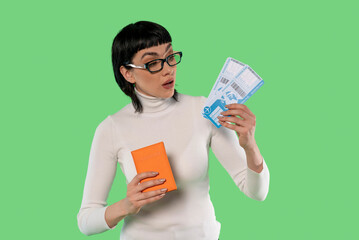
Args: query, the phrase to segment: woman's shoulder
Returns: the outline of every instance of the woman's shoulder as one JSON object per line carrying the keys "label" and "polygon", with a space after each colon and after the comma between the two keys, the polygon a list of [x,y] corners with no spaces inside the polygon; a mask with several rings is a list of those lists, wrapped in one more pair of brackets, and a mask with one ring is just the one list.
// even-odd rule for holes
{"label": "woman's shoulder", "polygon": [[186,111],[190,109],[193,109],[193,111],[201,113],[205,105],[207,98],[203,96],[197,96],[185,94],[179,94],[179,99],[178,99],[182,106],[182,107],[186,109]]}
{"label": "woman's shoulder", "polygon": [[195,117],[196,121],[199,125],[197,126],[200,126],[209,129],[207,130],[211,130],[211,122],[203,116],[203,112],[207,98],[208,97],[200,96],[196,96],[185,94],[180,94],[181,98],[178,100],[182,101],[184,107],[182,110],[187,113],[192,115],[190,116]]}
{"label": "woman's shoulder", "polygon": [[134,110],[134,108],[132,104],[133,103],[129,103],[123,107],[119,110],[111,115],[109,115],[113,117],[125,115],[130,113],[130,112]]}
{"label": "woman's shoulder", "polygon": [[203,104],[206,102],[207,98],[203,96],[195,96],[186,94],[178,93],[179,97],[179,100],[188,101],[190,101],[194,103]]}

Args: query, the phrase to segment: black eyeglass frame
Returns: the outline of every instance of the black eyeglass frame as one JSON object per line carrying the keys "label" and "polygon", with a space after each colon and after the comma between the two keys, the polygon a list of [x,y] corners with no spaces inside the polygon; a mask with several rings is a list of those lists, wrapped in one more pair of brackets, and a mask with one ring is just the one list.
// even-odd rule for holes
{"label": "black eyeglass frame", "polygon": [[[182,58],[183,53],[180,51],[181,52],[176,52],[172,54],[171,54],[164,59],[155,59],[150,61],[146,63],[142,66],[138,66],[133,64],[128,63],[123,65],[127,66],[140,69],[145,69],[149,71],[151,73],[153,73],[161,71],[163,69],[164,63],[165,62],[170,66],[174,66],[180,63]],[[149,70],[148,65],[152,63],[152,62],[159,61],[157,60],[161,60],[161,68],[159,70],[153,71]],[[168,59],[177,54],[179,54],[180,58],[179,62],[178,62],[175,64],[170,64],[168,61]]]}

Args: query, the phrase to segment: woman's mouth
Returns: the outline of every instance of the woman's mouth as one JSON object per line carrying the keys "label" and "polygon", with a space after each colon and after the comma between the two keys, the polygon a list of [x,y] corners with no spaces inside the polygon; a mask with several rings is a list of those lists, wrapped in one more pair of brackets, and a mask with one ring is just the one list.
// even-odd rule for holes
{"label": "woman's mouth", "polygon": [[162,85],[165,89],[169,89],[173,88],[174,84],[174,80],[173,80],[169,81],[169,82]]}

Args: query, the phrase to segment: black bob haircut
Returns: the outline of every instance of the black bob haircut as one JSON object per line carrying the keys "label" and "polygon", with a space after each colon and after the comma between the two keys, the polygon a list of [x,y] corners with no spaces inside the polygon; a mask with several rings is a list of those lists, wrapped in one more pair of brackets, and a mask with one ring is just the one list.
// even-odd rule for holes
{"label": "black bob haircut", "polygon": [[[135,93],[134,85],[126,80],[120,72],[120,67],[123,66],[128,69],[132,68],[124,65],[130,63],[131,63],[135,54],[139,51],[143,49],[163,44],[173,42],[169,33],[162,25],[147,21],[138,21],[138,22],[127,25],[117,34],[113,41],[112,48],[112,61],[113,69],[116,81],[122,91],[131,98],[135,111],[141,113],[143,108]],[[175,89],[173,97],[177,102],[177,92]]]}

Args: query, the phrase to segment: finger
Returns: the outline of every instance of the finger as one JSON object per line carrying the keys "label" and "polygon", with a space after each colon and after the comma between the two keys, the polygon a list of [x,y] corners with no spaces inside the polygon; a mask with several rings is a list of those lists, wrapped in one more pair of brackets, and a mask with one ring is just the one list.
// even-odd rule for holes
{"label": "finger", "polygon": [[132,195],[133,196],[128,197],[129,201],[137,208],[149,203],[160,199],[166,194],[167,190],[167,189],[163,191],[159,190],[152,191],[144,193],[140,193]]}
{"label": "finger", "polygon": [[136,191],[141,192],[146,189],[157,185],[163,184],[166,180],[167,179],[155,179],[153,180],[145,181],[140,184],[136,187]]}
{"label": "finger", "polygon": [[244,104],[232,103],[234,104],[229,104],[225,106],[229,109],[240,109],[247,113],[248,115],[255,116],[251,110],[245,105]]}
{"label": "finger", "polygon": [[133,179],[128,185],[133,186],[137,186],[140,182],[142,180],[146,178],[149,178],[154,177],[158,175],[158,173],[152,174],[155,172],[149,171],[147,172],[145,172],[137,174]]}
{"label": "finger", "polygon": [[235,124],[231,124],[227,122],[219,120],[219,123],[223,126],[225,127],[236,131],[236,130],[238,127],[239,126]]}
{"label": "finger", "polygon": [[138,201],[138,205],[143,206],[150,203],[158,200],[164,197],[165,195],[165,193],[162,194],[158,195],[157,195],[153,197],[142,200],[140,200]]}
{"label": "finger", "polygon": [[230,117],[218,117],[218,118],[220,121],[234,123],[240,126],[249,127],[250,127],[250,125],[249,121],[236,117],[232,116]]}
{"label": "finger", "polygon": [[144,192],[142,191],[144,190],[151,187],[162,184],[166,181],[161,181],[161,179],[155,179],[153,180],[145,181],[141,183],[134,187],[128,188],[127,195],[128,195],[137,200],[141,200],[143,198],[143,194],[151,192],[156,191],[156,190]]}
{"label": "finger", "polygon": [[254,115],[251,111],[246,105],[237,103],[231,103],[233,104],[229,104],[224,107],[227,107],[229,109],[241,109],[245,111],[246,112],[248,112],[246,113],[250,115],[252,114]]}
{"label": "finger", "polygon": [[221,115],[226,116],[230,115],[239,116],[244,119],[252,119],[253,117],[251,116],[243,110],[241,109],[230,109],[232,110],[228,110],[220,113]]}
{"label": "finger", "polygon": [[162,189],[152,190],[154,191],[145,192],[140,194],[139,200],[142,200],[154,197],[167,192],[168,189],[166,188],[160,188]]}
{"label": "finger", "polygon": [[236,131],[239,134],[243,133],[242,134],[247,131],[248,131],[246,127],[235,125],[237,124],[231,124],[223,121],[219,121],[220,124],[225,127]]}

